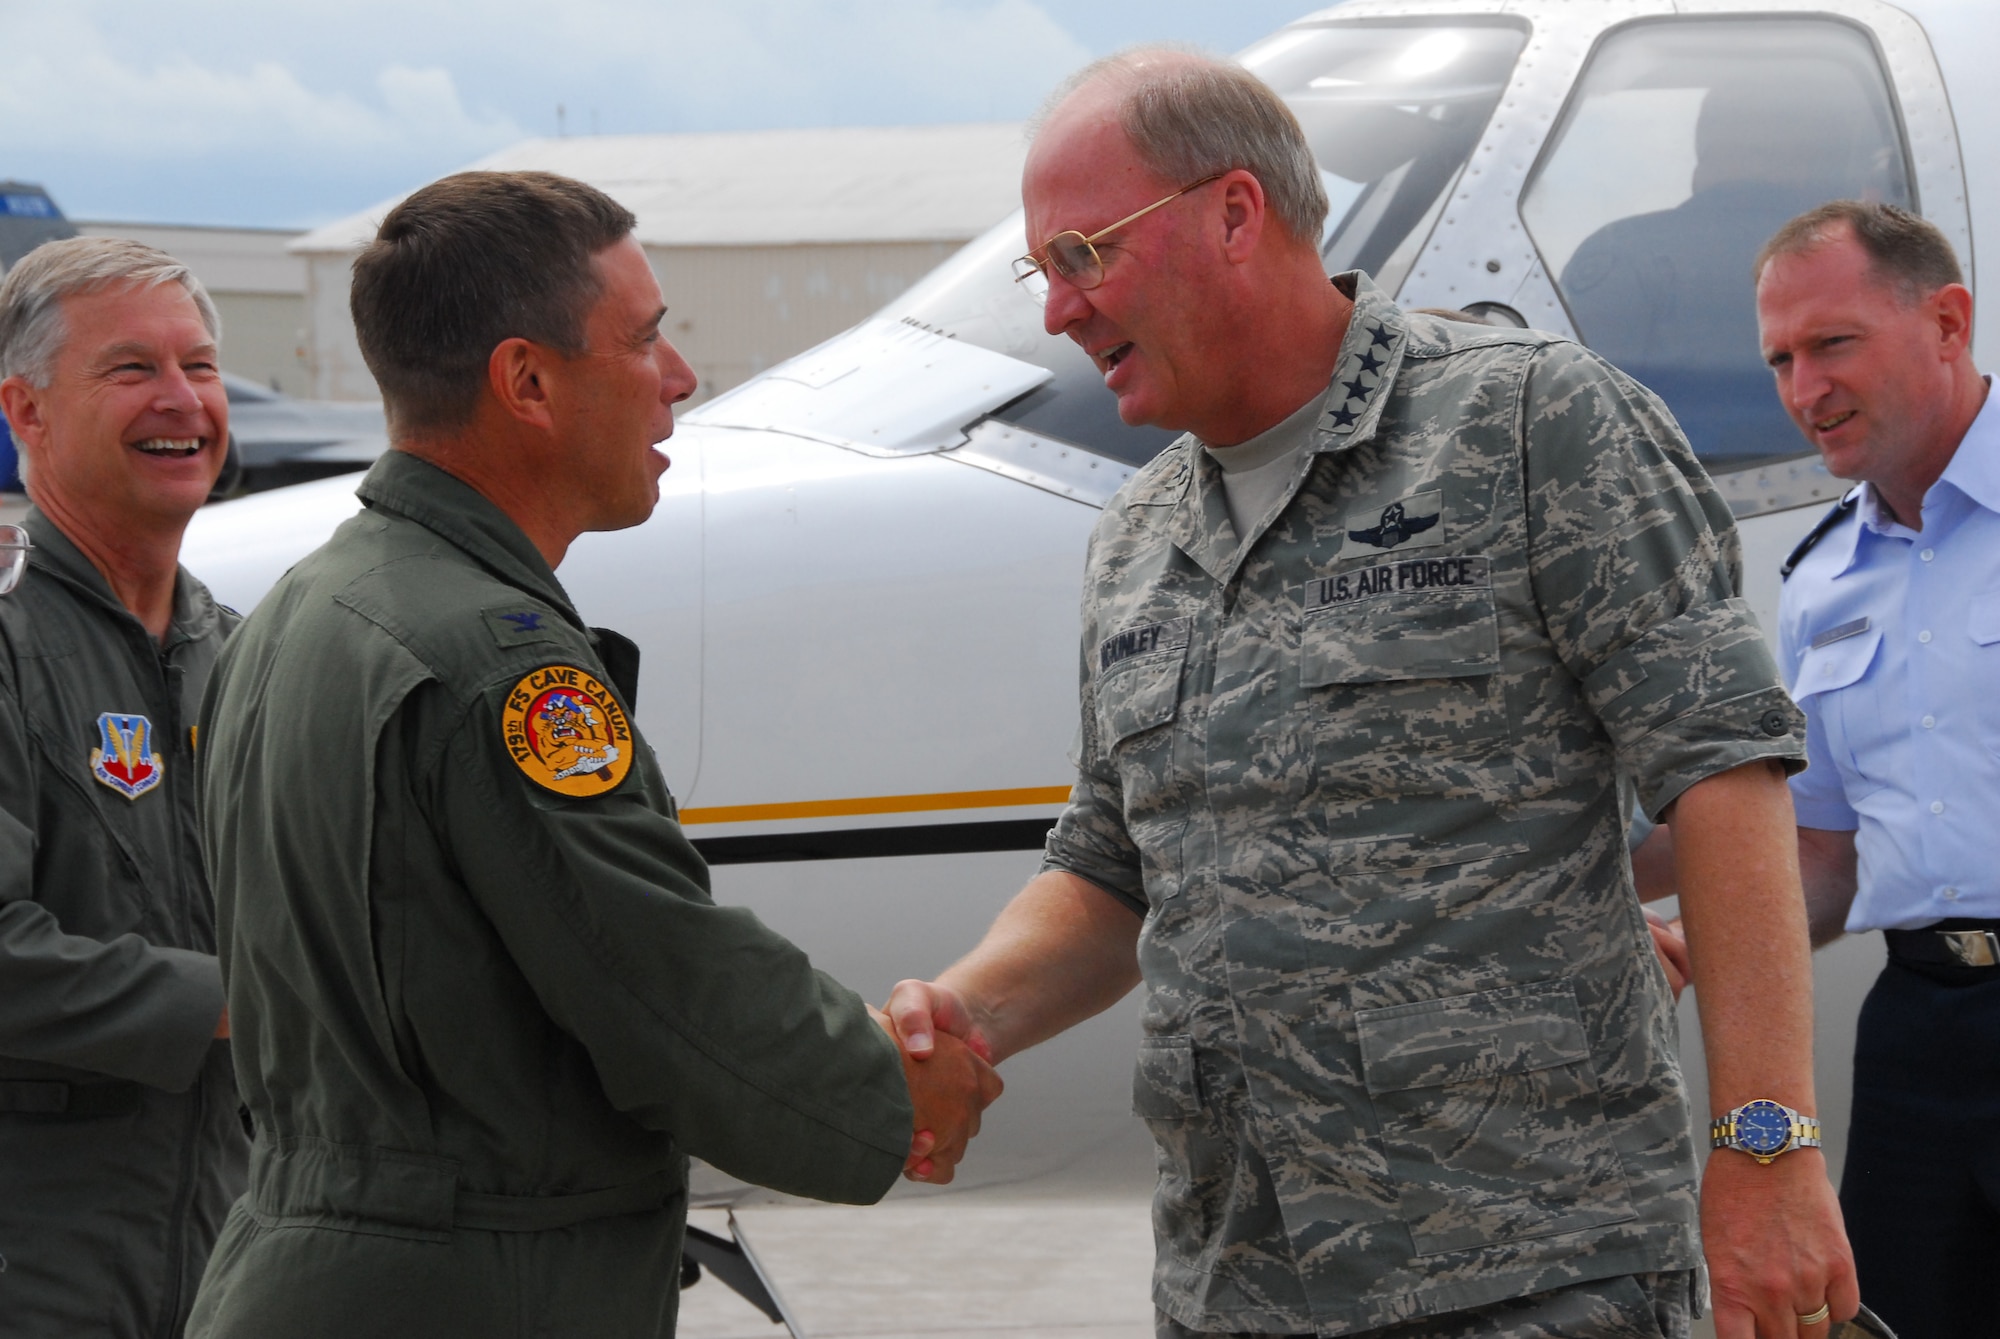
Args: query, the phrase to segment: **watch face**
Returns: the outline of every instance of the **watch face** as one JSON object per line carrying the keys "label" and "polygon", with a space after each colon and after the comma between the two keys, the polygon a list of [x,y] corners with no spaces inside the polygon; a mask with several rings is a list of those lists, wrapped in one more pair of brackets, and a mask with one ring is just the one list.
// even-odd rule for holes
{"label": "watch face", "polygon": [[1760,1155],[1773,1154],[1784,1148],[1791,1138],[1791,1119],[1788,1110],[1769,1100],[1758,1100],[1745,1105],[1736,1112],[1737,1145],[1743,1150]]}

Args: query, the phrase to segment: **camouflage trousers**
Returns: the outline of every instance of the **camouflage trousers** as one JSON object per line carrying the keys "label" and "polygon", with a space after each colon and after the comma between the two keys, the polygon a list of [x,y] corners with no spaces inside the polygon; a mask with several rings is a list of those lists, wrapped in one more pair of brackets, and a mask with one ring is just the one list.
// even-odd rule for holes
{"label": "camouflage trousers", "polygon": [[[1691,1275],[1686,1272],[1633,1275],[1590,1281],[1485,1306],[1367,1331],[1350,1339],[1688,1339],[1693,1314]],[[1194,1331],[1156,1311],[1156,1339],[1273,1339],[1277,1337]],[[1308,1336],[1292,1336],[1287,1339],[1312,1339]]]}

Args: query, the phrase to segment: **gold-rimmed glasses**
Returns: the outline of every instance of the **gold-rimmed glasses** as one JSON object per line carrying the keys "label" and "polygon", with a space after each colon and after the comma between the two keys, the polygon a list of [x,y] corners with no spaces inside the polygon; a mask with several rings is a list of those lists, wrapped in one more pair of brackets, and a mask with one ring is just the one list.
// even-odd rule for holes
{"label": "gold-rimmed glasses", "polygon": [[15,588],[25,568],[27,557],[32,546],[25,530],[19,526],[10,524],[0,524],[0,596],[4,596]]}
{"label": "gold-rimmed glasses", "polygon": [[1087,237],[1072,229],[1059,233],[1037,248],[1013,262],[1015,278],[1038,303],[1046,300],[1048,270],[1052,268],[1073,286],[1085,290],[1094,289],[1104,281],[1104,266],[1094,244],[1110,234],[1187,193],[1221,178],[1227,173],[1216,173],[1185,186]]}

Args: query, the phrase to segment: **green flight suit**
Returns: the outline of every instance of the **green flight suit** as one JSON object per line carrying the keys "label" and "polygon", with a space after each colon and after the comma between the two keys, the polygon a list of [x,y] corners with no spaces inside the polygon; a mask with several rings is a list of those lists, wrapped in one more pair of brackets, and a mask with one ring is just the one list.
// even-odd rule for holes
{"label": "green flight suit", "polygon": [[47,518],[32,510],[25,524],[34,547],[22,585],[0,600],[0,1336],[177,1336],[226,1210],[242,1188],[246,1147],[226,1044],[213,1038],[223,1001],[210,900],[200,858],[188,724],[234,616],[217,608],[200,582],[179,572],[170,629],[157,644],[85,557]]}
{"label": "green flight suit", "polygon": [[586,629],[539,552],[501,510],[434,465],[391,451],[360,487],[367,508],[276,585],[230,644],[204,702],[201,759],[204,821],[241,1084],[256,1125],[248,1194],[234,1207],[203,1283],[189,1332],[199,1336],[655,1336],[673,1331],[688,1154],[744,1179],[815,1198],[869,1203],[891,1188],[908,1150],[913,1116],[896,1049],[856,998],[745,910],[716,906],[650,749],[628,722],[638,651],[622,636]]}

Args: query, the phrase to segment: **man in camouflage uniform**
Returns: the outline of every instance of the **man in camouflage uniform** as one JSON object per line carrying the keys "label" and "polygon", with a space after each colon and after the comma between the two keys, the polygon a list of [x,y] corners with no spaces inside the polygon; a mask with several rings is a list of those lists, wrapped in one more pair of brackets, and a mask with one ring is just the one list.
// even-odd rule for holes
{"label": "man in camouflage uniform", "polygon": [[235,620],[177,560],[183,531],[223,467],[228,431],[214,306],[187,268],[157,250],[120,239],[50,241],[20,261],[0,288],[0,402],[26,452],[30,561],[19,587],[0,601],[0,1336],[166,1337],[179,1335],[225,1211],[243,1187],[246,1142],[235,1092],[212,909],[196,832],[192,723],[211,668]]}
{"label": "man in camouflage uniform", "polygon": [[[1191,430],[1122,489],[1096,527],[1085,581],[1079,779],[1039,874],[974,952],[933,983],[904,982],[890,1007],[913,1051],[940,1028],[1006,1057],[1146,985],[1134,1100],[1160,1145],[1155,1290],[1161,1334],[1683,1335],[1698,1298],[1696,1166],[1669,995],[1629,880],[1617,774],[1631,774],[1648,813],[1673,812],[1718,1110],[1762,1096],[1811,1112],[1810,980],[1783,775],[1800,758],[1799,720],[1738,590],[1740,559],[1727,512],[1659,402],[1586,351],[1554,337],[1406,315],[1358,273],[1325,282],[1315,245],[1326,207],[1306,144],[1285,106],[1241,70],[1183,56],[1137,52],[1086,71],[1045,121],[1025,170],[1029,281],[1046,285],[1047,323],[1093,355],[1125,418]],[[1761,1165],[1734,1151],[1711,1158],[1701,1210],[1722,1335],[1825,1333],[1815,1310],[1854,1311],[1853,1271],[1819,1153],[1806,1149]]]}

